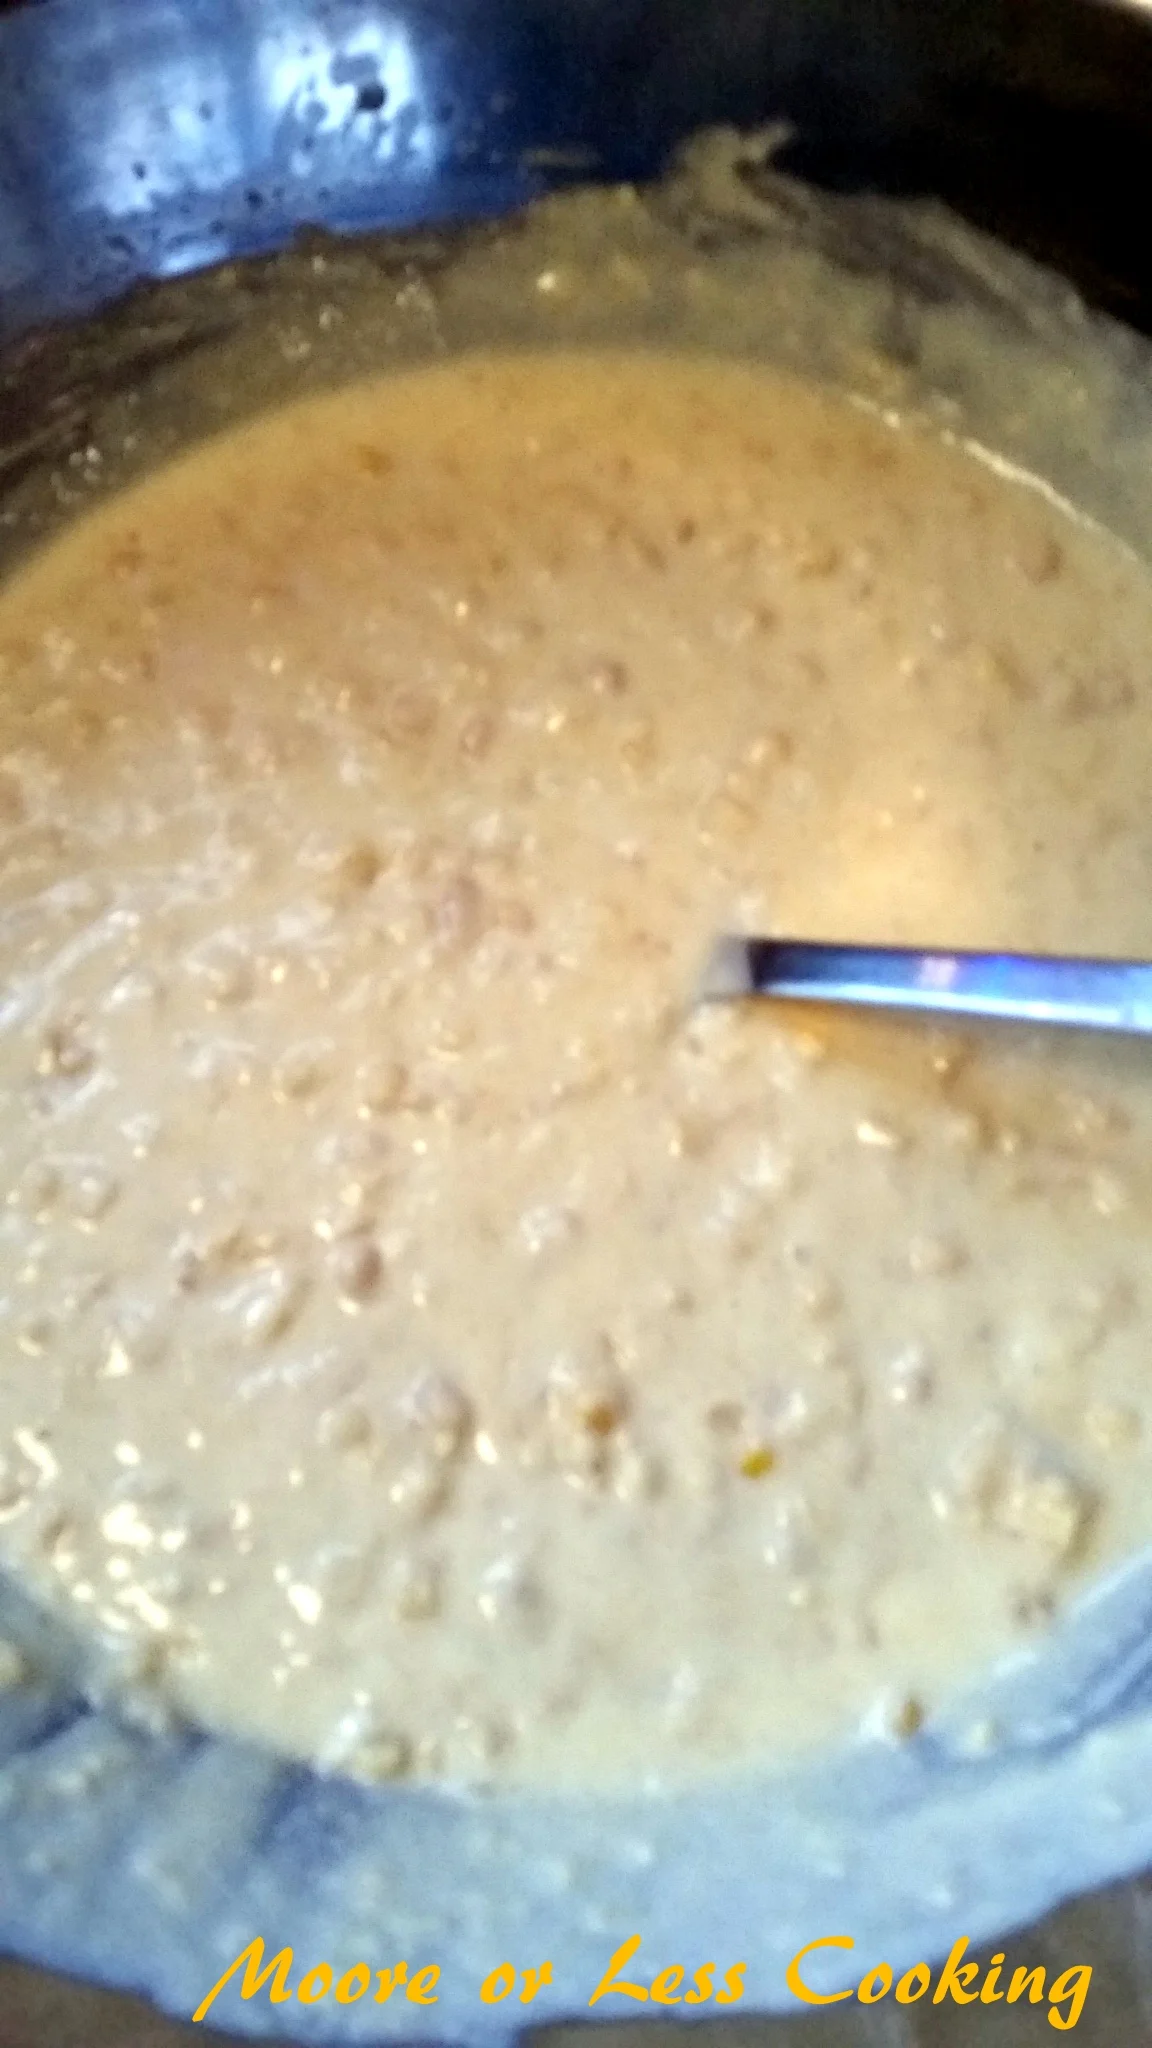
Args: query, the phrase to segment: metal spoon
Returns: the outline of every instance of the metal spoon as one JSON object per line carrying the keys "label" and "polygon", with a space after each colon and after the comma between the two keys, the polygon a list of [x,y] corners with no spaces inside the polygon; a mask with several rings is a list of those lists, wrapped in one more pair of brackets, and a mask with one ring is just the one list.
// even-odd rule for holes
{"label": "metal spoon", "polygon": [[947,952],[726,935],[713,947],[699,992],[701,1001],[757,996],[925,1012],[1142,1034],[1152,1033],[1152,962],[1003,953]]}

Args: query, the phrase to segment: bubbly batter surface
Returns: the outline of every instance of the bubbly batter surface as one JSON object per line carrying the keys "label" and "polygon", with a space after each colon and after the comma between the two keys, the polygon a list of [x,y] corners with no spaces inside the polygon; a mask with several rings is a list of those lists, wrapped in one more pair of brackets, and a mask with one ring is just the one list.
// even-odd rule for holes
{"label": "bubbly batter surface", "polygon": [[631,1784],[745,1765],[852,1729],[910,1733],[947,1684],[1037,1631],[1084,1572],[1144,1541],[1152,1524],[1148,1378],[1152,1075],[1146,1048],[689,1000],[710,939],[729,928],[897,942],[1152,952],[1152,591],[1116,546],[970,459],[752,367],[623,356],[474,358],[313,401],[218,442],[92,516],[0,596],[0,1558],[104,1645],[113,1682],[170,1696],[198,1716],[364,1775]]}

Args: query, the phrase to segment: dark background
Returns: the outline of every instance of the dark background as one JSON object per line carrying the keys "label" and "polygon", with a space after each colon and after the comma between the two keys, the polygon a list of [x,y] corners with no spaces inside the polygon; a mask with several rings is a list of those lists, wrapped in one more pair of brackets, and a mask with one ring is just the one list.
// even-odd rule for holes
{"label": "dark background", "polygon": [[[1096,304],[1152,328],[1152,15],[1133,0],[635,0],[270,0],[0,0],[0,329],[109,294],[145,272],[278,245],[302,220],[351,229],[500,209],[572,176],[643,178],[659,172],[679,139],[706,123],[789,119],[796,135],[785,161],[820,183],[940,195],[973,220],[1064,270]],[[406,89],[364,50],[374,24],[402,38],[415,63]],[[275,93],[263,58],[274,45],[281,70],[299,53],[295,87]],[[414,122],[433,143],[434,165],[404,153]]]}

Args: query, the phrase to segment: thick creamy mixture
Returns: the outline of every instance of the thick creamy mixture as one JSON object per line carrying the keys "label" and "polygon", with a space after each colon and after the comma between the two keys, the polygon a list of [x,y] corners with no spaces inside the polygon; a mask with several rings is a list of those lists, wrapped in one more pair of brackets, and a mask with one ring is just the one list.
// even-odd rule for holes
{"label": "thick creamy mixture", "polygon": [[472,359],[313,402],[234,435],[105,507],[12,583],[0,612],[0,1557],[104,1646],[115,1681],[356,1773],[598,1783],[703,1774],[872,1724],[907,1734],[950,1681],[1040,1628],[1079,1576],[1148,1536],[1152,1073],[1145,1048],[745,1005],[693,1008],[693,986],[711,938],[728,928],[897,941],[1152,952],[1152,590],[1116,547],[972,460],[753,368],[621,356]]}

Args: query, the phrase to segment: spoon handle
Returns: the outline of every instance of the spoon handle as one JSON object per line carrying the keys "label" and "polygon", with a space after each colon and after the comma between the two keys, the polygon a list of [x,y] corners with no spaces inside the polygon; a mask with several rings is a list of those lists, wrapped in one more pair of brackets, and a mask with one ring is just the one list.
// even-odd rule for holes
{"label": "spoon handle", "polygon": [[1011,953],[949,952],[775,939],[728,937],[716,944],[700,993],[709,1001],[751,995],[1008,1020],[1141,1034],[1152,1033],[1152,963]]}

